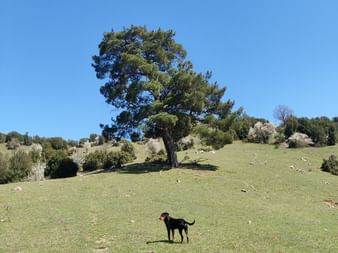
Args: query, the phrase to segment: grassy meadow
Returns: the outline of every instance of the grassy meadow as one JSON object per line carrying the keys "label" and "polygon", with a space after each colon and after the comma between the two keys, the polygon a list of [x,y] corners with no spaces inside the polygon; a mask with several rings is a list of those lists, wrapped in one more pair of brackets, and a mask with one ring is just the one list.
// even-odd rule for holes
{"label": "grassy meadow", "polygon": [[[338,147],[294,149],[276,148],[269,145],[234,143],[218,151],[199,153],[194,150],[178,153],[181,161],[185,156],[202,161],[202,166],[187,165],[183,168],[167,170],[161,167],[141,165],[139,159],[135,164],[125,167],[122,171],[78,176],[71,179],[51,180],[0,185],[0,252],[94,252],[142,253],[203,252],[214,253],[233,252],[338,252],[338,208],[335,204],[338,200],[338,177],[320,171],[321,162],[331,154],[338,154]],[[178,230],[175,235],[175,243],[167,243],[167,234],[164,224],[158,218],[162,211],[168,211],[173,217],[184,218],[191,222],[195,219],[197,223],[189,229],[190,243],[180,244]],[[140,146],[139,151],[145,150]]]}

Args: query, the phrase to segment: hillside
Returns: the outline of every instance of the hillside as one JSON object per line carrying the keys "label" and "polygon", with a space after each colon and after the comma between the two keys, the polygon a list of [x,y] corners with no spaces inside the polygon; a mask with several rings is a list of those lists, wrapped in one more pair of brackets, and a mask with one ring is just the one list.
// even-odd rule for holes
{"label": "hillside", "polygon": [[[204,160],[204,165],[162,171],[160,167],[148,167],[138,164],[128,166],[119,172],[103,173],[77,177],[63,180],[54,180],[0,185],[0,252],[178,252],[338,252],[337,238],[338,214],[338,177],[320,171],[319,168],[323,158],[327,158],[331,154],[338,154],[338,147],[295,149],[275,148],[269,145],[235,143],[215,152],[198,153],[194,150],[179,153],[179,161],[188,155],[192,160]],[[165,226],[158,218],[162,211],[167,211],[174,217],[183,217],[189,221],[196,220],[195,225],[190,227],[190,244],[166,243],[167,237]],[[176,231],[175,241],[179,242],[179,235]]]}

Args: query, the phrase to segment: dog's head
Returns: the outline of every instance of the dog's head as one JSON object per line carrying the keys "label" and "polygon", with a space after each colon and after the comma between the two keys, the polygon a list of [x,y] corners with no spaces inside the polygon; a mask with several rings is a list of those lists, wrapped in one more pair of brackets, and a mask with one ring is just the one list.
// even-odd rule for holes
{"label": "dog's head", "polygon": [[160,218],[159,219],[163,221],[168,217],[169,217],[169,213],[167,212],[163,212],[160,216]]}

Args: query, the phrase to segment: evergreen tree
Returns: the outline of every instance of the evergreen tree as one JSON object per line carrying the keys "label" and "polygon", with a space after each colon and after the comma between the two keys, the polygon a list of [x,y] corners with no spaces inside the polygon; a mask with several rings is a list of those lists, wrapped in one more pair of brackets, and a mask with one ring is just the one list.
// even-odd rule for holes
{"label": "evergreen tree", "polygon": [[328,138],[327,145],[333,146],[336,145],[336,130],[334,126],[331,126],[329,129],[328,134]]}
{"label": "evergreen tree", "polygon": [[109,32],[105,33],[102,41],[99,45],[99,55],[93,56],[93,60],[97,78],[105,80],[105,84],[100,89],[101,94],[105,97],[107,103],[118,109],[119,113],[110,125],[103,125],[103,134],[108,136],[113,132],[115,137],[129,136],[138,128],[143,130],[146,137],[162,137],[166,150],[169,162],[172,167],[177,167],[178,163],[175,148],[175,142],[191,133],[194,126],[198,125],[200,130],[210,129],[207,133],[202,130],[204,139],[220,137],[216,144],[218,148],[229,142],[228,135],[219,133],[228,131],[237,114],[230,112],[235,102],[229,101],[225,102],[221,100],[226,89],[220,87],[215,83],[210,83],[211,75],[210,71],[205,74],[197,73],[193,70],[193,64],[185,59],[187,53],[182,46],[174,41],[175,34],[172,30],[166,31],[159,29],[155,31],[150,31],[143,27],[132,26],[119,32]]}

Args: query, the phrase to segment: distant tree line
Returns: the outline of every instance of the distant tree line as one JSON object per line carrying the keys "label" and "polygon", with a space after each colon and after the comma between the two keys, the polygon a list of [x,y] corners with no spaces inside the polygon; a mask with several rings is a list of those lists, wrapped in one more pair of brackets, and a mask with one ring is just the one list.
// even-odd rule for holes
{"label": "distant tree line", "polygon": [[309,118],[303,117],[298,118],[293,115],[286,120],[285,124],[282,128],[284,132],[285,137],[288,138],[297,132],[305,134],[312,139],[315,146],[319,146],[334,145],[336,144],[337,138],[336,133],[338,129],[337,118],[330,119],[326,117]]}
{"label": "distant tree line", "polygon": [[[288,143],[294,134],[305,134],[311,141],[312,145],[317,147],[335,145],[337,141],[338,121],[338,117],[329,118],[324,116],[315,118],[299,117],[294,116],[292,110],[282,106],[279,106],[274,112],[275,117],[280,120],[280,125],[275,126],[265,119],[252,117],[246,114],[242,114],[236,119],[231,127],[233,133],[234,139],[237,139],[250,142],[261,143],[279,144],[284,142]],[[297,146],[291,146],[296,148]]]}
{"label": "distant tree line", "polygon": [[[49,137],[31,136],[27,133],[21,134],[15,130],[6,134],[4,133],[0,133],[0,144],[4,144],[10,152],[0,153],[0,183],[7,183],[21,181],[27,179],[32,172],[34,166],[38,164],[45,164],[44,176],[48,178],[61,178],[75,176],[80,168],[79,164],[73,161],[71,157],[72,153],[72,147],[81,147],[86,141],[91,146],[102,145],[106,140],[102,135],[92,134],[88,138],[84,138],[79,141],[73,140],[69,140],[67,141],[60,137]],[[21,146],[29,146],[30,148],[18,148]]]}

